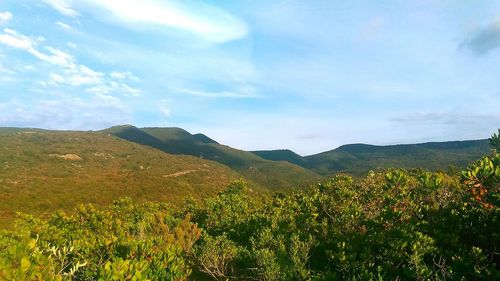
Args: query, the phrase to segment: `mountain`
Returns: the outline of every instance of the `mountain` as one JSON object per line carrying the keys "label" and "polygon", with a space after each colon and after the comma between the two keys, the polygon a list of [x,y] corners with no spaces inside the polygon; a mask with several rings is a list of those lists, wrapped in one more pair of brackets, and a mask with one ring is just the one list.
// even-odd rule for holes
{"label": "mountain", "polygon": [[353,144],[345,145],[333,150],[317,154],[299,158],[299,155],[292,152],[283,152],[282,150],[266,151],[255,151],[254,153],[266,159],[289,161],[311,170],[322,175],[330,175],[341,172],[345,172],[355,175],[361,175],[370,170],[374,170],[390,168],[415,168],[419,167],[431,170],[446,170],[449,166],[464,167],[471,162],[490,152],[490,148],[487,140],[473,140],[469,141],[432,142],[428,143],[380,146],[364,144]]}
{"label": "mountain", "polygon": [[[42,215],[51,213],[57,209],[71,210],[79,203],[93,203],[103,206],[120,197],[131,197],[139,201],[159,201],[179,204],[191,196],[196,199],[215,194],[223,189],[231,181],[242,178],[242,175],[219,163],[186,155],[172,155],[153,148],[120,139],[116,137],[96,132],[47,131],[43,130],[6,128],[0,130],[0,226],[12,220],[15,212],[20,211]],[[144,133],[136,138],[154,139]]]}
{"label": "mountain", "polygon": [[280,190],[301,187],[314,183],[320,180],[321,176],[303,167],[284,161],[273,161],[267,160],[251,152],[235,149],[225,145],[220,144],[206,136],[201,134],[192,134],[180,128],[139,128],[128,125],[117,126],[101,131],[104,133],[110,134],[129,141],[144,145],[150,146],[165,152],[173,154],[177,154],[190,155],[219,162],[229,167],[261,187],[270,190]]}
{"label": "mountain", "polygon": [[265,159],[275,161],[286,161],[303,167],[307,167],[307,163],[305,159],[303,157],[292,151],[287,149],[281,149],[277,150],[269,150],[253,151],[251,152]]}

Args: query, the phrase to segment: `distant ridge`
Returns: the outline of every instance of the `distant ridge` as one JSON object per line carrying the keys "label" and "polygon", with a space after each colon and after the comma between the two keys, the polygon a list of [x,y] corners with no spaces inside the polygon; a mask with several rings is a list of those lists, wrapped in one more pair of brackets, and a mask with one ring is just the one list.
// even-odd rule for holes
{"label": "distant ridge", "polygon": [[391,168],[415,168],[419,167],[431,170],[447,170],[449,166],[464,167],[469,163],[488,153],[491,150],[486,139],[482,140],[457,141],[439,142],[432,142],[416,144],[404,144],[381,146],[365,144],[350,144],[341,146],[333,150],[299,158],[300,155],[288,153],[283,153],[283,150],[265,151],[255,151],[254,153],[264,158],[273,160],[290,161],[323,175],[331,175],[336,173],[343,172],[359,175],[363,174],[370,170],[375,170]]}
{"label": "distant ridge", "polygon": [[303,187],[319,181],[322,177],[308,169],[290,162],[283,161],[279,162],[267,160],[251,152],[236,149],[220,144],[214,140],[202,134],[192,134],[180,128],[173,127],[169,128],[148,127],[144,128],[139,128],[128,125],[111,127],[100,132],[111,134],[123,139],[144,145],[150,146],[165,152],[175,154],[191,155],[205,159],[216,161],[225,165],[236,171],[248,179],[258,184],[262,187],[271,190],[282,190]]}

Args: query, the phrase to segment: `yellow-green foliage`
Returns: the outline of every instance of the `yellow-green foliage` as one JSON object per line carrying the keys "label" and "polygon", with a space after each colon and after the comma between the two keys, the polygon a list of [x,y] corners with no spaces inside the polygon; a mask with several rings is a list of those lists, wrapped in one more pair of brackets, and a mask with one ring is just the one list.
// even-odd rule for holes
{"label": "yellow-green foliage", "polygon": [[41,220],[25,215],[18,220],[15,231],[4,232],[0,239],[0,280],[175,280],[185,280],[190,275],[191,270],[186,258],[190,253],[195,241],[199,238],[201,231],[190,220],[189,215],[180,220],[171,215],[169,210],[165,205],[157,203],[133,204],[130,199],[121,199],[106,209],[100,210],[91,205],[81,205],[71,217],[61,212],[54,214],[49,220]]}
{"label": "yellow-green foliage", "polygon": [[54,213],[48,220],[21,214],[13,230],[0,232],[0,280],[326,280],[500,280],[499,219],[500,154],[494,152],[468,167],[460,177],[420,170],[409,171],[401,169],[375,173],[371,172],[364,179],[354,179],[348,175],[337,175],[328,181],[301,191],[254,196],[243,182],[234,182],[216,196],[187,203],[180,209],[171,209],[163,203],[132,203],[132,199],[121,199],[104,209],[89,205],[82,205],[69,215],[61,212]]}
{"label": "yellow-green foliage", "polygon": [[491,167],[482,165],[488,158],[497,170],[500,156],[496,154],[473,165],[464,174],[474,173],[490,194],[478,202],[467,179],[463,183],[457,178],[441,173],[418,171],[393,170],[383,173],[371,173],[364,179],[355,180],[347,175],[339,175],[326,182],[302,191],[285,194],[251,196],[244,182],[235,182],[224,191],[200,203],[192,202],[175,212],[162,203],[133,204],[130,199],[120,199],[104,210],[90,205],[81,205],[70,216],[59,211],[46,221],[22,214],[13,231],[4,231],[0,237],[0,279],[11,280],[185,280],[189,278],[196,280],[437,280],[494,280],[500,278],[498,267],[498,216],[499,212],[498,197],[499,175],[487,172]]}
{"label": "yellow-green foliage", "polygon": [[12,132],[0,136],[0,228],[13,220],[16,211],[47,215],[58,209],[70,210],[81,203],[93,203],[100,206],[111,204],[117,198],[129,196],[138,201],[166,201],[176,204],[190,196],[197,199],[216,194],[232,180],[240,178],[240,175],[221,164],[189,156],[167,154],[157,150],[125,141],[102,133],[84,132]]}

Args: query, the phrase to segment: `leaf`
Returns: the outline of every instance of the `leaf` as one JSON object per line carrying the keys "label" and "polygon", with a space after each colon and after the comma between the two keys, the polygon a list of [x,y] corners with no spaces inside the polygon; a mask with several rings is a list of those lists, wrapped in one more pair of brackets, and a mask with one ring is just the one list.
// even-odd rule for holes
{"label": "leaf", "polygon": [[30,268],[31,264],[30,260],[26,257],[22,257],[21,260],[21,270],[25,272],[26,271]]}

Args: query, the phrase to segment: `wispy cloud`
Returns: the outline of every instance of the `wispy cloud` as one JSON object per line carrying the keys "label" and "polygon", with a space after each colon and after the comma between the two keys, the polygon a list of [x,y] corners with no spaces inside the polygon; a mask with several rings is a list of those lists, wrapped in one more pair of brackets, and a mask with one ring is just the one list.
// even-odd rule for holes
{"label": "wispy cloud", "polygon": [[147,24],[176,29],[193,33],[213,43],[220,43],[239,39],[245,37],[249,30],[243,21],[220,9],[199,2],[140,0],[77,0],[73,1],[57,0],[43,0],[64,15],[71,16],[75,16],[79,14],[72,7],[79,5],[86,7],[91,6],[90,12],[96,12],[96,8],[101,10],[96,15],[102,15],[102,10],[106,11],[106,20],[113,19],[117,22],[126,26],[134,26]]}
{"label": "wispy cloud", "polygon": [[60,21],[56,22],[56,25],[65,30],[69,31],[73,30],[73,27],[68,24],[64,23]]}
{"label": "wispy cloud", "polygon": [[5,28],[0,36],[0,43],[8,46],[14,48],[20,49],[26,51],[37,58],[44,61],[48,62],[52,64],[59,65],[67,67],[74,67],[73,57],[70,55],[58,49],[51,47],[50,46],[46,48],[48,53],[41,52],[37,47],[39,43],[44,41],[44,38],[37,38],[31,37],[21,34],[16,31],[11,29]]}
{"label": "wispy cloud", "polygon": [[44,2],[52,7],[62,14],[66,16],[74,17],[79,15],[79,13],[75,10],[71,8],[71,5],[72,1],[70,0],[43,0],[43,2]]}
{"label": "wispy cloud", "polygon": [[0,24],[2,24],[6,23],[12,19],[13,15],[9,12],[0,12]]}
{"label": "wispy cloud", "polygon": [[163,117],[168,118],[171,116],[170,102],[171,101],[167,99],[163,99],[158,102],[158,108],[161,113],[162,113]]}
{"label": "wispy cloud", "polygon": [[241,87],[233,91],[214,91],[198,90],[182,88],[178,89],[175,89],[175,91],[182,94],[186,94],[196,96],[211,98],[263,98],[257,94],[255,89],[252,87],[246,86],[248,87]]}
{"label": "wispy cloud", "polygon": [[115,71],[110,73],[109,72],[110,77],[120,80],[129,80],[137,82],[141,81],[140,80],[139,78],[130,72],[119,72]]}
{"label": "wispy cloud", "polygon": [[23,49],[29,52],[33,52],[34,50],[34,45],[36,44],[34,40],[26,36],[21,35],[11,29],[7,28],[3,29],[4,34],[0,34],[0,43],[14,48]]}
{"label": "wispy cloud", "polygon": [[471,50],[478,55],[482,55],[487,53],[495,49],[500,47],[500,19],[496,20],[478,28],[469,34],[467,38],[461,43],[461,47],[465,47]]}
{"label": "wispy cloud", "polygon": [[[74,56],[51,46],[39,46],[43,40],[27,36],[11,29],[6,28],[0,36],[0,43],[14,48],[24,50],[40,60],[48,63],[57,67],[54,71],[50,72],[47,81],[42,81],[40,86],[49,87],[63,85],[74,87],[84,87],[86,92],[97,94],[101,94],[120,93],[129,96],[140,96],[141,90],[126,84],[130,82],[133,83],[139,82],[138,78],[130,72],[116,72],[106,73],[95,70],[85,65],[78,63]],[[43,47],[44,51],[40,51]]]}

